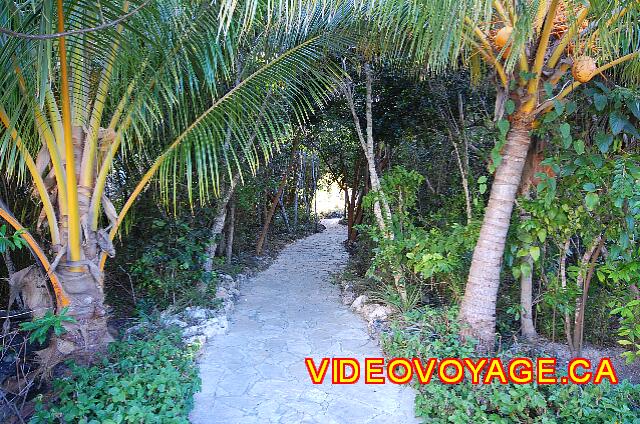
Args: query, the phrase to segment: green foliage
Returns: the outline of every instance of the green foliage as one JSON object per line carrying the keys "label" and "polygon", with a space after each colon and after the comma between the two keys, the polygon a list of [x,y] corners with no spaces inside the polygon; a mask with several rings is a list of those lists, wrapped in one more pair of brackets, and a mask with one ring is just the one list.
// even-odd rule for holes
{"label": "green foliage", "polygon": [[[156,219],[152,221],[150,236],[142,247],[142,255],[131,266],[131,273],[140,287],[157,302],[157,306],[162,307],[172,304],[179,306],[186,306],[196,304],[209,305],[211,299],[215,298],[216,282],[216,274],[208,274],[203,269],[202,264],[206,257],[206,243],[208,239],[206,228],[193,228],[192,224],[184,219]],[[199,291],[198,284],[204,284],[205,290]]]}
{"label": "green foliage", "polygon": [[[425,285],[440,298],[445,297],[449,300],[456,299],[460,296],[464,288],[464,279],[479,229],[478,223],[463,225],[455,223],[447,224],[443,228],[433,227],[429,230],[417,225],[413,209],[416,203],[418,190],[424,178],[416,172],[397,166],[383,176],[381,183],[384,195],[390,202],[392,218],[389,224],[394,238],[386,237],[377,225],[369,225],[364,227],[377,245],[374,249],[374,257],[368,275],[387,282],[396,273],[400,272],[407,287],[408,294],[414,294],[408,304],[404,305],[395,297],[392,302],[402,310],[409,310],[418,303],[420,292]],[[365,198],[365,205],[370,205],[382,194],[370,193]]]}
{"label": "green foliage", "polygon": [[9,250],[21,249],[22,247],[27,245],[26,241],[20,236],[23,232],[22,230],[16,231],[11,235],[7,235],[7,227],[5,223],[0,226],[0,253],[3,253]]}
{"label": "green foliage", "polygon": [[44,316],[37,318],[30,322],[21,323],[19,326],[21,330],[31,332],[28,340],[32,343],[44,344],[51,329],[57,337],[65,333],[66,331],[63,325],[65,323],[73,323],[77,321],[72,317],[67,315],[69,307],[66,307],[60,310],[59,314],[55,314],[51,310],[47,310]]}
{"label": "green foliage", "polygon": [[611,315],[620,315],[620,326],[618,330],[618,335],[622,338],[617,342],[628,350],[623,354],[628,364],[640,358],[640,298],[629,302],[621,306],[611,310]]}
{"label": "green foliage", "polygon": [[[606,382],[599,385],[580,385],[495,384],[473,385],[469,382],[470,375],[461,384],[445,385],[435,375],[430,383],[422,385],[415,382],[414,386],[418,391],[416,398],[416,414],[427,423],[455,423],[459,424],[474,423],[607,423],[614,422],[637,423],[640,405],[640,391],[637,386],[624,382],[614,387]],[[451,357],[457,358],[474,357],[473,342],[462,343],[458,336],[460,330],[455,308],[439,309],[424,308],[404,314],[402,325],[395,323],[392,328],[392,333],[383,337],[383,347],[388,357],[446,358]]]}
{"label": "green foliage", "polygon": [[36,410],[30,424],[49,423],[111,424],[122,423],[188,423],[188,414],[193,404],[193,395],[201,387],[194,358],[195,348],[183,346],[178,332],[167,330],[155,331],[150,335],[144,330],[127,340],[113,343],[109,346],[109,352],[100,364],[87,368],[75,365],[70,365],[70,375],[54,380],[55,399],[45,400],[41,397],[37,399]]}
{"label": "green foliage", "polygon": [[[637,357],[635,343],[625,336],[633,334],[637,315],[619,319],[623,328],[609,327],[606,332],[593,319],[600,316],[600,324],[607,321],[608,310],[625,311],[624,306],[632,300],[629,287],[636,282],[639,267],[637,240],[640,235],[636,223],[640,216],[640,157],[632,139],[637,132],[638,120],[634,113],[639,94],[623,88],[610,88],[602,84],[596,84],[553,110],[553,119],[545,118],[535,135],[541,139],[550,141],[545,147],[545,158],[540,164],[536,187],[530,198],[519,199],[521,218],[512,230],[511,241],[506,256],[506,263],[515,278],[533,271],[541,281],[537,317],[540,329],[555,335],[559,322],[554,319],[559,314],[574,314],[578,296],[582,296],[582,288],[578,288],[576,283],[585,279],[592,265],[595,277],[589,285],[587,319],[593,322],[585,327],[585,340],[605,342],[604,335],[622,331],[622,344],[628,347],[627,360]],[[601,236],[603,240],[603,252],[591,264],[583,259]],[[603,314],[594,308],[597,304],[609,309]],[[563,276],[561,263],[564,259],[567,272]],[[601,120],[593,121],[592,116],[603,116]],[[533,259],[534,269],[531,268],[528,258]]]}
{"label": "green foliage", "polygon": [[479,222],[473,222],[467,226],[455,223],[450,224],[442,229],[435,227],[429,230],[416,232],[410,241],[409,250],[406,255],[408,267],[423,277],[439,284],[445,284],[449,300],[454,300],[460,298],[464,289],[467,271],[470,264],[471,255],[479,233]]}

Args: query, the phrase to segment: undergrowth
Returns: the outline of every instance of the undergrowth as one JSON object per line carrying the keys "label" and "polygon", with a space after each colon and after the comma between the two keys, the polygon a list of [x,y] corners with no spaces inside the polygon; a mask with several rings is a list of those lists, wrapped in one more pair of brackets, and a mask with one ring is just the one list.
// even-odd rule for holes
{"label": "undergrowth", "polygon": [[[582,424],[619,423],[640,423],[640,386],[624,382],[614,386],[609,383],[580,385],[497,384],[473,385],[466,380],[459,384],[442,384],[435,375],[429,384],[413,383],[418,392],[416,398],[416,415],[426,423],[578,423]],[[474,358],[474,346],[470,343],[462,343],[458,338],[459,327],[456,308],[433,308],[425,307],[405,313],[401,321],[394,322],[391,333],[383,336],[383,347],[388,357],[426,358]]]}
{"label": "undergrowth", "polygon": [[69,375],[53,381],[54,398],[46,400],[39,396],[36,402],[36,411],[29,424],[52,423],[105,424],[136,423],[188,423],[188,414],[193,405],[193,394],[200,389],[200,381],[195,363],[195,347],[183,345],[178,330],[164,330],[150,332],[146,329],[131,335],[128,339],[110,344],[108,352],[100,363],[88,368],[69,363]]}

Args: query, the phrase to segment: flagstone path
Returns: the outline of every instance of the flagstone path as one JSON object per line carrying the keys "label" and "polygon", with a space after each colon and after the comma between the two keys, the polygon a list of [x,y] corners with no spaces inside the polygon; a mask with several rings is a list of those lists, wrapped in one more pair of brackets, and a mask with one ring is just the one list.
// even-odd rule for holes
{"label": "flagstone path", "polygon": [[331,283],[331,274],[340,271],[347,261],[347,254],[341,242],[346,238],[345,227],[337,224],[337,220],[324,220],[327,230],[298,241],[285,248],[270,267],[243,284],[240,299],[232,315],[228,334],[216,337],[208,343],[199,364],[203,390],[195,396],[195,407],[190,416],[193,424],[309,423],[328,424],[357,424],[361,423],[408,424],[417,423],[413,413],[414,392],[411,388],[390,383],[379,385],[365,385],[362,381],[352,385],[331,385],[331,367],[322,385],[312,385],[303,358],[313,357],[317,365],[322,357],[355,357],[362,363],[365,357],[382,357],[378,344],[368,336],[365,322],[340,302],[339,289]]}

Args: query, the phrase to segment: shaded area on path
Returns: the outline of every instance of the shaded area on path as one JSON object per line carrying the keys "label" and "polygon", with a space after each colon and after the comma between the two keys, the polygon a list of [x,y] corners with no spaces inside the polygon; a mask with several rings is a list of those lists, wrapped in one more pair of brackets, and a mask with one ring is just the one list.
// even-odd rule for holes
{"label": "shaded area on path", "polygon": [[194,424],[224,423],[228,424],[273,423],[354,423],[410,424],[418,421],[413,416],[414,391],[410,388],[393,384],[365,385],[362,381],[352,385],[331,385],[330,367],[323,385],[313,385],[305,368],[304,357],[313,357],[318,364],[321,357],[356,357],[362,364],[365,357],[382,357],[376,342],[369,337],[365,322],[340,303],[338,288],[331,283],[331,274],[340,271],[347,261],[347,253],[341,245],[346,236],[344,227],[337,224],[337,220],[325,220],[328,229],[287,246],[271,266],[245,283],[227,335],[217,337],[208,344],[200,361],[202,391],[195,397],[195,407],[190,417]]}

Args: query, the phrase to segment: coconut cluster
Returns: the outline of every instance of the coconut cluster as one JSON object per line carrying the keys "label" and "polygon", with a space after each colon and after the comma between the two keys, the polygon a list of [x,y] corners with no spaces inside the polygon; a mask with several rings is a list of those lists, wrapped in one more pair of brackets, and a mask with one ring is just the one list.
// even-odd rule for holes
{"label": "coconut cluster", "polygon": [[[574,79],[582,83],[587,82],[592,79],[596,72],[597,66],[595,59],[585,54],[578,57],[574,60],[572,72]],[[569,30],[571,23],[568,18],[566,8],[563,2],[559,2],[555,17],[551,34],[552,39],[559,40]],[[504,49],[504,55],[508,57],[510,49],[505,47],[511,38],[513,33],[513,27],[505,24],[501,29],[490,31],[490,35],[493,41],[495,48],[500,51]],[[589,23],[585,18],[578,29],[578,33],[588,27]],[[567,50],[571,55],[577,49],[573,43],[569,43]],[[584,43],[580,43],[579,51],[585,49]]]}

